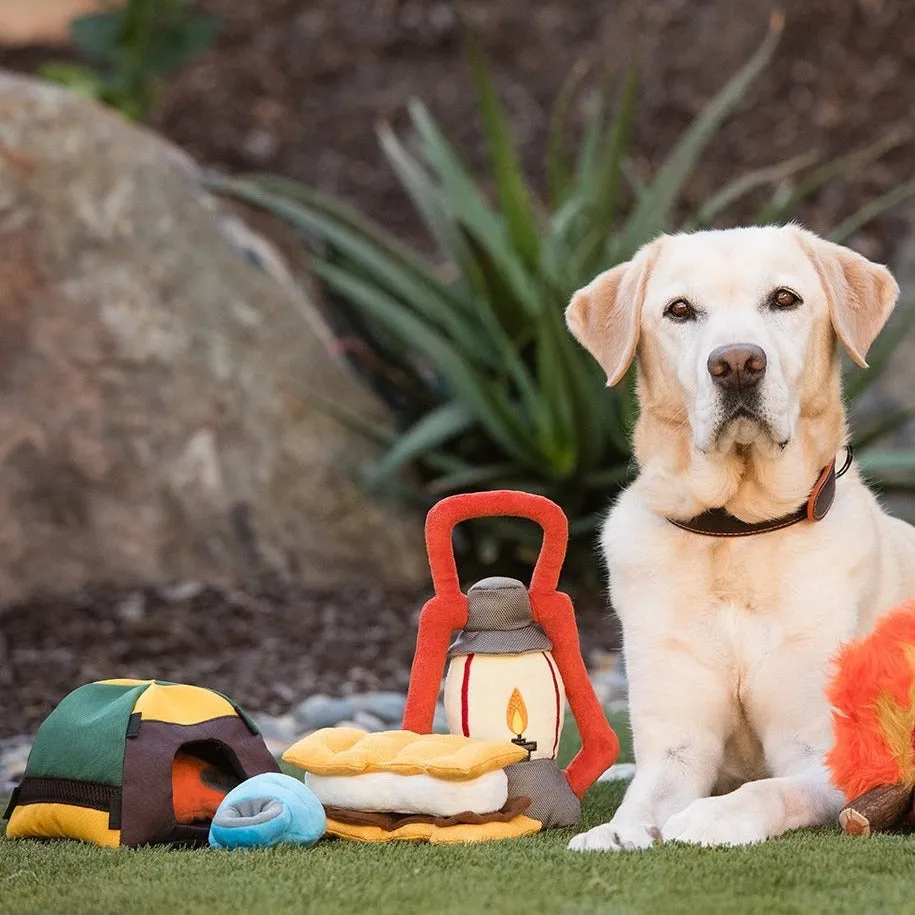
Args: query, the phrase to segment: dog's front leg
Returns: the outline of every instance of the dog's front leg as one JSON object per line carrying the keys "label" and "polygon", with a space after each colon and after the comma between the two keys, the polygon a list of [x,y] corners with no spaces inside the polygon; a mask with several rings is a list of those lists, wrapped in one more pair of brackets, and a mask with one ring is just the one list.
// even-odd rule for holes
{"label": "dog's front leg", "polygon": [[[758,667],[753,685],[755,700],[751,707],[754,724],[762,740],[767,765],[774,777],[749,782],[727,795],[697,800],[667,823],[662,831],[663,839],[707,845],[740,845],[763,841],[791,830],[834,822],[843,804],[842,794],[831,783],[823,759],[830,742],[829,711],[819,678],[810,676],[805,680],[787,666],[795,659],[776,656],[776,660]],[[801,658],[801,671],[812,671],[825,666],[820,657]],[[806,691],[799,688],[798,683],[806,683]],[[787,691],[784,684],[793,684],[793,688]]]}
{"label": "dog's front leg", "polygon": [[742,845],[756,843],[794,829],[825,824],[834,821],[842,805],[842,796],[829,782],[828,774],[823,766],[815,765],[796,775],[770,778],[749,782],[727,795],[696,800],[684,810],[670,819],[662,831],[662,839],[705,845]]}
{"label": "dog's front leg", "polygon": [[[661,667],[643,663],[640,668],[630,663],[630,707],[636,758],[636,775],[612,821],[572,838],[569,846],[573,851],[634,850],[648,847],[659,837],[668,819],[711,791],[720,769],[728,726],[729,709],[724,688],[712,673],[712,668],[685,654],[667,657]],[[635,650],[630,655],[638,659],[640,652]]]}

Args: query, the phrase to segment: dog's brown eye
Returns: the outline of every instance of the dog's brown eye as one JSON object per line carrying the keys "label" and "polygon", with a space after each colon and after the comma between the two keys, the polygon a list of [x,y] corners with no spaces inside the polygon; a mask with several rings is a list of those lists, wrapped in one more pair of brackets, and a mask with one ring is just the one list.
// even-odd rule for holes
{"label": "dog's brown eye", "polygon": [[685,299],[676,299],[666,307],[664,315],[678,321],[688,321],[696,318],[696,312],[692,305]]}
{"label": "dog's brown eye", "polygon": [[800,297],[789,289],[781,288],[776,290],[772,297],[771,301],[773,306],[780,309],[789,309],[793,308],[801,303]]}

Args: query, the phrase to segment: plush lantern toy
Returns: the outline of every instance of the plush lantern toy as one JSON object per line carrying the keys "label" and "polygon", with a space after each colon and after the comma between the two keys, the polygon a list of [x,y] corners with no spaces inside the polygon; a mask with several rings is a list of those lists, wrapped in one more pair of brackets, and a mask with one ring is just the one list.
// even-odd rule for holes
{"label": "plush lantern toy", "polygon": [[[451,733],[489,740],[509,740],[527,751],[528,758],[506,768],[510,796],[529,796],[533,801],[527,813],[547,826],[573,826],[580,818],[580,799],[589,786],[614,762],[620,745],[592,688],[582,659],[572,603],[567,595],[556,590],[568,539],[568,522],[559,506],[544,497],[512,490],[457,495],[438,502],[426,517],[426,540],[435,593],[422,610],[403,725],[406,730],[429,733],[446,663],[451,659],[445,681],[445,705]],[[453,528],[462,521],[486,516],[517,516],[539,523],[545,535],[528,590],[520,581],[499,577],[487,578],[470,587],[466,595],[461,591],[452,546]],[[563,773],[556,762],[567,698],[581,735],[583,748]]]}

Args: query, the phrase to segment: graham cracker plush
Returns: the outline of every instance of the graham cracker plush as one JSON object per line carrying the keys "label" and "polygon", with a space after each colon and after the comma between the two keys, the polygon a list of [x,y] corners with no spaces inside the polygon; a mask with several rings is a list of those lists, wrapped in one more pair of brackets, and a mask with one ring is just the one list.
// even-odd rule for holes
{"label": "graham cracker plush", "polygon": [[309,773],[324,776],[346,776],[373,773],[393,773],[401,775],[425,775],[448,780],[462,780],[473,779],[526,758],[526,751],[507,742],[473,740],[458,735],[418,734],[404,730],[369,733],[357,728],[336,727],[323,729],[310,734],[291,746],[283,755],[283,760]]}
{"label": "graham cracker plush", "polygon": [[504,769],[526,757],[526,750],[508,742],[475,740],[458,735],[418,734],[406,730],[371,733],[352,728],[326,728],[301,739],[282,755],[284,760],[306,771],[308,785],[326,807],[328,835],[363,842],[418,841],[437,843],[477,842],[529,835],[540,830],[541,822],[523,814],[531,802],[529,798],[508,798],[508,778]]}
{"label": "graham cracker plush", "polygon": [[158,843],[207,844],[211,817],[232,786],[259,773],[280,771],[251,720],[224,695],[200,687],[149,680],[116,679],[87,684],[66,696],[39,727],[28,761],[25,776],[14,792],[7,813],[7,838],[73,838],[113,847]]}

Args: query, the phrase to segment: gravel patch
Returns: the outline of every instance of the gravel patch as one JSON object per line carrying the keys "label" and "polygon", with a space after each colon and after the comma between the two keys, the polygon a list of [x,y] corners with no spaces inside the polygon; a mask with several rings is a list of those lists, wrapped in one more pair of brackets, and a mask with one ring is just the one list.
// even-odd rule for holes
{"label": "gravel patch", "polygon": [[[115,677],[154,678],[206,686],[225,693],[254,714],[293,716],[302,731],[360,718],[365,724],[400,720],[414,648],[417,618],[428,591],[381,591],[373,581],[351,582],[334,589],[318,590],[284,581],[256,581],[241,589],[222,589],[189,582],[167,588],[133,589],[102,587],[76,595],[38,599],[0,611],[0,739],[33,732],[54,706],[71,690],[90,681]],[[611,648],[618,644],[617,630],[599,600],[575,599],[585,660],[596,672],[602,701],[609,701],[613,673]]]}

